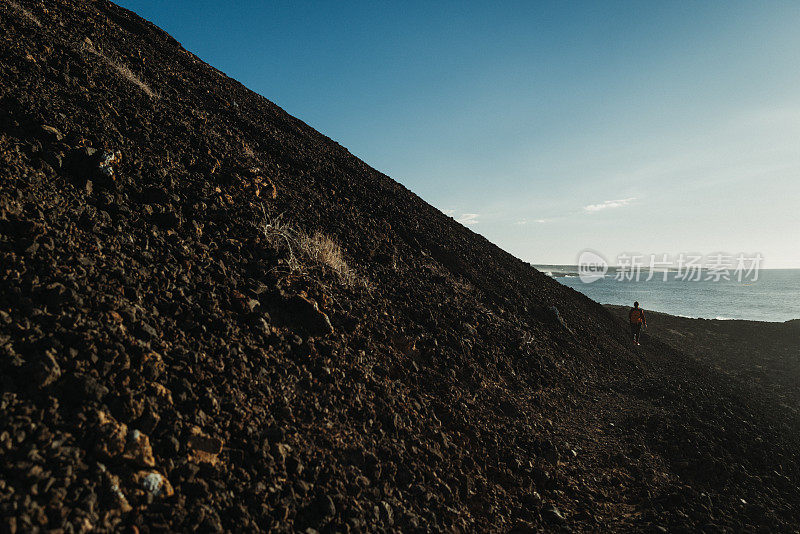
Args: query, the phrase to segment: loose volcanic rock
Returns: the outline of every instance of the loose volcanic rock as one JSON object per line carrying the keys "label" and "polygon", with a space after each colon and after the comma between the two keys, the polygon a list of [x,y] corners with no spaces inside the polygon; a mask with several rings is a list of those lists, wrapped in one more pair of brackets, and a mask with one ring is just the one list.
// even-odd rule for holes
{"label": "loose volcanic rock", "polygon": [[189,451],[189,457],[190,461],[199,462],[205,462],[213,465],[217,463],[219,454],[221,453],[224,443],[221,439],[205,435],[198,427],[193,427],[186,444]]}
{"label": "loose volcanic rock", "polygon": [[37,387],[44,388],[52,384],[59,379],[62,373],[61,368],[51,351],[47,351],[32,367],[31,376]]}
{"label": "loose volcanic rock", "polygon": [[[106,0],[0,1],[0,339],[0,530],[12,532],[330,532],[731,531],[795,532],[800,521],[798,414],[782,396],[800,382],[778,358],[760,363],[770,373],[743,381],[650,338],[634,352],[625,324],[599,305],[501,250],[349,153],[346,149],[195,57],[159,28]],[[713,354],[685,335],[677,349],[698,348],[698,359]],[[795,326],[767,330],[783,341],[797,339]]]}
{"label": "loose volcanic rock", "polygon": [[319,309],[318,303],[303,293],[293,296],[287,300],[286,307],[296,322],[297,326],[303,329],[313,335],[325,335],[333,333],[333,329],[329,317]]}
{"label": "loose volcanic rock", "polygon": [[152,467],[155,466],[155,460],[148,436],[135,429],[128,432],[125,449],[122,457],[131,460],[140,465]]}

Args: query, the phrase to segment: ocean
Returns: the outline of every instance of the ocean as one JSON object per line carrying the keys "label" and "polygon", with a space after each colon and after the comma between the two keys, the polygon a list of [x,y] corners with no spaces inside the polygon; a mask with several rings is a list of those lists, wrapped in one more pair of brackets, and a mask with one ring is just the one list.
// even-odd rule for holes
{"label": "ocean", "polygon": [[684,281],[677,277],[675,272],[667,272],[667,281],[663,281],[663,272],[655,272],[651,280],[646,281],[647,272],[643,271],[639,280],[618,280],[614,268],[610,268],[607,274],[591,283],[584,283],[578,275],[578,266],[552,265],[536,265],[537,269],[553,277],[561,283],[582,293],[602,304],[632,305],[633,301],[639,301],[642,308],[685,317],[715,319],[737,319],[780,322],[800,318],[800,269],[760,269],[754,282],[751,275],[740,282],[736,280],[707,280],[705,272],[700,281]]}

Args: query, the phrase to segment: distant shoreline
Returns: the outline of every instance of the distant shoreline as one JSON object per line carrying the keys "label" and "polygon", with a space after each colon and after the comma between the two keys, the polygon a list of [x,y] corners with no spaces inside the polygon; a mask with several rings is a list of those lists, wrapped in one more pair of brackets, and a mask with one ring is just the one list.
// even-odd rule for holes
{"label": "distant shoreline", "polygon": [[782,323],[800,318],[800,269],[777,269],[760,271],[757,278],[726,276],[707,271],[683,277],[675,271],[651,271],[644,269],[638,272],[625,272],[625,276],[618,276],[624,271],[611,268],[601,277],[585,281],[574,268],[569,266],[538,266],[542,273],[600,303],[629,306],[638,299],[645,308],[676,316],[712,320],[738,320]]}
{"label": "distant shoreline", "polygon": [[[578,265],[545,265],[529,264],[539,271],[553,278],[570,277],[578,277],[580,273]],[[651,271],[655,273],[678,273],[682,271],[674,267],[650,269],[649,266],[644,265],[635,268],[636,271],[649,274]],[[611,274],[615,274],[621,271],[628,273],[632,270],[631,266],[609,265],[605,276],[607,277]],[[760,268],[759,271],[800,271],[800,268]],[[697,266],[697,272],[710,272],[713,270],[703,266]]]}
{"label": "distant shoreline", "polygon": [[[528,264],[540,271],[551,270],[564,271],[568,269],[572,272],[577,273],[579,266],[566,264],[567,265],[555,264]],[[784,271],[793,270],[800,271],[800,267],[782,267],[774,268],[760,267],[759,270],[780,271]],[[609,265],[609,269],[630,268],[629,266]],[[641,271],[649,271],[649,266],[645,265],[641,266]],[[666,270],[670,272],[677,272],[678,268],[667,268]],[[666,269],[654,269],[658,272],[662,272]],[[703,266],[699,268],[706,270]]]}
{"label": "distant shoreline", "polygon": [[[678,320],[710,322],[727,323],[745,323],[753,325],[763,324],[766,325],[800,325],[800,318],[795,318],[782,321],[771,321],[746,319],[730,318],[722,316],[713,318],[695,317],[670,313],[654,309],[644,308],[646,313],[669,317]],[[623,305],[608,303],[599,303],[604,307],[614,312],[622,309],[626,314],[631,307],[630,305]]]}

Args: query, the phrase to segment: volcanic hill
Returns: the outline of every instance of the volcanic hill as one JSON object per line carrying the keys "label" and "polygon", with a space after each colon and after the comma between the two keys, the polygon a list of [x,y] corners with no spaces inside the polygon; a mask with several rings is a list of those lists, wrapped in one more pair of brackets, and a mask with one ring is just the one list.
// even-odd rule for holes
{"label": "volcanic hill", "polygon": [[598,304],[545,276],[449,218],[336,143],[192,55],[156,26],[109,2],[84,0],[4,1],[0,2],[0,457],[0,529],[6,532],[171,531],[533,531],[541,529],[679,531],[796,531],[800,522],[798,421],[765,392],[751,390],[711,366],[656,340],[634,350],[624,324]]}

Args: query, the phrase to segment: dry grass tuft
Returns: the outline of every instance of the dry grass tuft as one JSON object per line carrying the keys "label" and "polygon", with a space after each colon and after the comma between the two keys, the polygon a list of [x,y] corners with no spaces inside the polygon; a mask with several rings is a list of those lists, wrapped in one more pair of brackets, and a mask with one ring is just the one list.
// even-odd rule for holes
{"label": "dry grass tuft", "polygon": [[127,66],[118,64],[111,61],[106,58],[106,60],[122,77],[140,88],[147,95],[152,98],[156,98],[159,96],[149,88],[150,87],[137,77]]}
{"label": "dry grass tuft", "polygon": [[91,41],[87,38],[80,44],[80,50],[89,52],[97,56],[107,65],[119,73],[125,79],[138,87],[151,98],[159,98],[159,95],[154,91],[144,82],[125,65],[119,63],[114,61],[95,48]]}
{"label": "dry grass tuft", "polygon": [[38,27],[42,26],[41,22],[29,11],[21,6],[17,2],[10,0],[8,2],[9,6],[18,12],[18,13]]}
{"label": "dry grass tuft", "polygon": [[303,235],[301,247],[305,254],[307,256],[317,263],[326,266],[339,276],[339,277],[346,285],[351,286],[355,285],[357,277],[353,270],[350,268],[343,257],[340,246],[332,238],[317,232],[312,236]]}
{"label": "dry grass tuft", "polygon": [[282,250],[286,250],[288,256],[287,265],[290,271],[296,271],[301,269],[301,265],[295,253],[298,250],[300,237],[295,230],[283,220],[282,216],[278,216],[273,218],[265,214],[264,220],[261,226],[262,232],[266,239],[277,248]]}
{"label": "dry grass tuft", "polygon": [[333,273],[341,282],[349,287],[366,284],[347,263],[342,253],[341,247],[331,238],[319,232],[310,235],[286,222],[281,216],[273,218],[265,213],[262,231],[267,240],[279,249],[285,251],[287,255],[286,265],[291,272],[305,272],[305,267],[309,265],[316,265]]}

